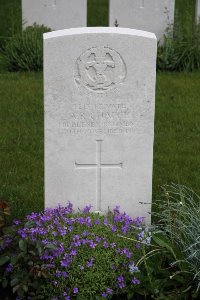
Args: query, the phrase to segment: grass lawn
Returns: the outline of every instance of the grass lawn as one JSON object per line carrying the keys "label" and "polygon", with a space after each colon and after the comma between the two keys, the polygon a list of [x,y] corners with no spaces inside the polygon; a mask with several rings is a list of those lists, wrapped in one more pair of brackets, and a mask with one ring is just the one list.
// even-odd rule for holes
{"label": "grass lawn", "polygon": [[0,75],[0,101],[1,105],[0,114],[0,147],[1,151],[0,160],[0,198],[8,200],[12,207],[15,216],[20,216],[32,210],[39,210],[43,208],[43,99],[42,74],[26,74],[9,73]]}
{"label": "grass lawn", "polygon": [[[43,87],[42,73],[5,73],[0,75],[0,100],[1,104],[0,117],[1,122],[0,131],[0,147],[1,151],[0,160],[0,198],[9,202],[13,210],[13,215],[15,218],[20,217],[32,211],[42,210],[44,201],[43,194],[44,177],[43,172]],[[199,94],[200,78],[200,73],[187,74],[175,73],[158,73],[157,78],[156,113],[155,126],[154,163],[153,190],[153,199],[159,198],[161,191],[160,186],[173,182],[188,185],[200,194],[200,174],[199,170],[200,162],[200,157],[199,153],[200,145],[200,123],[199,104],[200,98]]]}

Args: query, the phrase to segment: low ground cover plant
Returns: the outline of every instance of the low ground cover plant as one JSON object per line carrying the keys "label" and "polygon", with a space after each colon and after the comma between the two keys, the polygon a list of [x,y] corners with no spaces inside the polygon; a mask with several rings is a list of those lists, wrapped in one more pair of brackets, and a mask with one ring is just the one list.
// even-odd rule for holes
{"label": "low ground cover plant", "polygon": [[[131,219],[126,213],[121,213],[118,206],[105,216],[89,212],[92,206],[86,206],[82,211],[74,212],[71,202],[67,207],[58,206],[54,209],[48,209],[43,212],[33,213],[27,216],[24,221],[14,221],[14,225],[3,229],[0,238],[0,291],[2,291],[3,299],[35,299],[68,300],[72,299],[83,300],[87,299],[138,300],[150,299],[165,300],[184,300],[199,299],[200,295],[199,257],[200,249],[200,197],[190,189],[180,185],[164,186],[164,199],[154,202],[154,209],[153,218],[155,222],[150,227],[143,224],[144,218]],[[6,208],[3,207],[2,214]]]}
{"label": "low ground cover plant", "polygon": [[177,72],[184,71],[189,72],[197,70],[200,70],[200,24],[194,25],[193,30],[189,31],[190,30],[183,30],[177,23],[176,26],[170,26],[167,30],[164,39],[163,44],[158,44],[157,65],[157,70],[164,71],[179,71]]}
{"label": "low ground cover plant", "polygon": [[[109,212],[107,217],[89,213],[91,206],[86,206],[82,212],[78,213],[73,213],[73,209],[70,202],[67,207],[58,207],[55,209],[48,209],[41,213],[33,213],[26,217],[25,222],[15,221],[15,225],[11,227],[11,232],[3,237],[1,241],[1,252],[0,261],[1,283],[4,288],[9,286],[12,287],[12,292],[21,299],[57,299],[63,299],[67,300],[75,298],[83,300],[88,299],[100,299],[105,298],[110,299],[116,295],[128,294],[129,297],[133,296],[137,288],[140,284],[140,272],[136,262],[141,258],[141,242],[144,246],[150,242],[149,236],[144,233],[141,227],[144,218],[131,219],[126,213],[120,213],[119,207],[116,207],[113,212]],[[121,236],[126,236],[127,240],[122,239]],[[134,236],[134,242],[129,238]]]}

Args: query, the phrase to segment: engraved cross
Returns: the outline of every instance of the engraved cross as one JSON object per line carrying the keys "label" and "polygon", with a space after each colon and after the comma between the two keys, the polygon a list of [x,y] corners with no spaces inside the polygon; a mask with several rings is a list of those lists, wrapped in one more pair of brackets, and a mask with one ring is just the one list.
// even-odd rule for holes
{"label": "engraved cross", "polygon": [[108,169],[114,168],[118,168],[122,169],[123,165],[123,163],[122,162],[118,163],[102,163],[102,156],[101,158],[102,150],[102,144],[103,140],[96,140],[96,163],[94,164],[80,164],[76,162],[75,163],[75,168],[78,169],[96,169],[96,211],[101,211],[101,182],[102,176],[101,172],[102,168],[110,168]]}

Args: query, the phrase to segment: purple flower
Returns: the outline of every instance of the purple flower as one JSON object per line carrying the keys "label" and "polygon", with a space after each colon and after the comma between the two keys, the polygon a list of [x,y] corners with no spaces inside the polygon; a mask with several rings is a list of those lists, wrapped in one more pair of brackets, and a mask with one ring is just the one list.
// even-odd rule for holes
{"label": "purple flower", "polygon": [[114,243],[112,243],[110,244],[111,248],[115,248],[116,246],[116,244]]}
{"label": "purple flower", "polygon": [[49,242],[47,239],[43,239],[45,240],[42,240],[42,244],[46,245],[50,243]]}
{"label": "purple flower", "polygon": [[85,206],[85,207],[82,211],[84,214],[89,213],[89,212],[92,207],[92,205],[89,205]]}
{"label": "purple flower", "polygon": [[140,284],[140,280],[136,278],[133,278],[131,281],[132,284],[136,285]]}
{"label": "purple flower", "polygon": [[66,295],[64,295],[64,299],[66,300],[70,300],[71,299],[70,296]]}
{"label": "purple flower", "polygon": [[69,232],[73,231],[74,227],[72,226],[71,225],[68,229]]}
{"label": "purple flower", "polygon": [[106,298],[107,297],[107,293],[105,292],[103,292],[102,295],[103,298]]}
{"label": "purple flower", "polygon": [[96,220],[95,219],[94,224],[98,225],[101,224],[100,220]]}
{"label": "purple flower", "polygon": [[58,230],[61,236],[62,236],[66,235],[66,231],[67,232],[65,228],[59,228]]}
{"label": "purple flower", "polygon": [[23,228],[25,229],[20,229],[19,228],[18,233],[24,240],[27,236],[27,228]]}
{"label": "purple flower", "polygon": [[102,239],[102,238],[97,236],[95,239],[97,243],[100,243]]}
{"label": "purple flower", "polygon": [[140,249],[141,248],[141,244],[140,243],[136,243],[135,246],[136,249]]}
{"label": "purple flower", "polygon": [[20,225],[21,223],[21,221],[19,220],[14,220],[13,223],[15,225]]}
{"label": "purple flower", "polygon": [[68,277],[68,273],[64,271],[62,271],[56,270],[55,277],[60,278],[60,277],[67,278]]}
{"label": "purple flower", "polygon": [[107,225],[105,226],[109,225],[108,219],[106,219],[108,218],[104,219],[104,225]]}
{"label": "purple flower", "polygon": [[78,217],[77,220],[80,225],[84,225],[85,223],[85,218],[81,217]]}
{"label": "purple flower", "polygon": [[117,278],[118,280],[118,284],[121,289],[125,287],[124,281],[124,277],[121,275]]}
{"label": "purple flower", "polygon": [[121,289],[125,288],[125,286],[124,282],[120,282],[119,285],[119,286]]}
{"label": "purple flower", "polygon": [[13,270],[13,266],[10,262],[10,265],[9,263],[5,270],[7,273],[11,273]]}
{"label": "purple flower", "polygon": [[124,282],[124,278],[121,274],[117,279],[118,279],[118,282]]}
{"label": "purple flower", "polygon": [[144,221],[144,217],[137,217],[137,218],[133,220],[134,224],[137,226],[141,225]]}
{"label": "purple flower", "polygon": [[62,259],[60,263],[62,267],[67,267],[65,268],[69,267],[69,266],[71,262],[71,258],[67,255],[65,255],[63,261]]}
{"label": "purple flower", "polygon": [[117,230],[116,226],[112,225],[110,225],[112,232],[116,232]]}
{"label": "purple flower", "polygon": [[91,257],[90,259],[86,264],[87,267],[89,268],[93,266],[94,258]]}
{"label": "purple flower", "polygon": [[122,227],[122,231],[125,236],[129,228],[126,224],[125,226]]}
{"label": "purple flower", "polygon": [[138,240],[141,241],[144,239],[144,235],[145,233],[146,232],[142,231],[138,234]]}
{"label": "purple flower", "polygon": [[131,258],[132,254],[127,248],[124,248],[122,252],[123,252],[123,253],[127,258]]}
{"label": "purple flower", "polygon": [[88,217],[84,220],[86,221],[86,225],[87,227],[91,227],[92,226],[91,219],[92,218]]}
{"label": "purple flower", "polygon": [[83,231],[82,234],[84,237],[88,235],[88,232],[87,231]]}
{"label": "purple flower", "polygon": [[113,290],[111,288],[107,288],[106,291],[108,294],[113,294]]}
{"label": "purple flower", "polygon": [[93,249],[98,245],[93,242],[95,241],[89,240],[88,242],[88,246]]}
{"label": "purple flower", "polygon": [[70,253],[71,256],[76,256],[77,254],[77,250],[75,249],[73,249]]}
{"label": "purple flower", "polygon": [[114,214],[119,214],[120,212],[120,206],[116,206],[113,211],[114,211]]}
{"label": "purple flower", "polygon": [[73,293],[76,294],[77,294],[79,290],[76,286],[73,290]]}
{"label": "purple flower", "polygon": [[134,273],[139,271],[139,268],[136,266],[135,265],[133,261],[129,266],[129,271],[130,273]]}
{"label": "purple flower", "polygon": [[107,249],[109,245],[108,246],[108,242],[105,241],[103,244],[103,247]]}
{"label": "purple flower", "polygon": [[12,242],[12,239],[10,237],[6,236],[4,242],[4,248],[9,247]]}

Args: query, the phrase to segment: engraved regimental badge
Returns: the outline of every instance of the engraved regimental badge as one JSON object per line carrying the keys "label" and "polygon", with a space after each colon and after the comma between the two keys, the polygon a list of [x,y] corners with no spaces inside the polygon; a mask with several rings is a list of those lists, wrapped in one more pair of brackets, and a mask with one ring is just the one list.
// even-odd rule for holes
{"label": "engraved regimental badge", "polygon": [[119,53],[112,49],[107,47],[102,46],[100,47],[95,47],[90,49],[86,51],[82,54],[80,56],[77,60],[75,66],[75,73],[74,71],[76,85],[83,86],[93,91],[102,92],[107,90],[124,81],[126,74],[126,69],[125,64]]}

